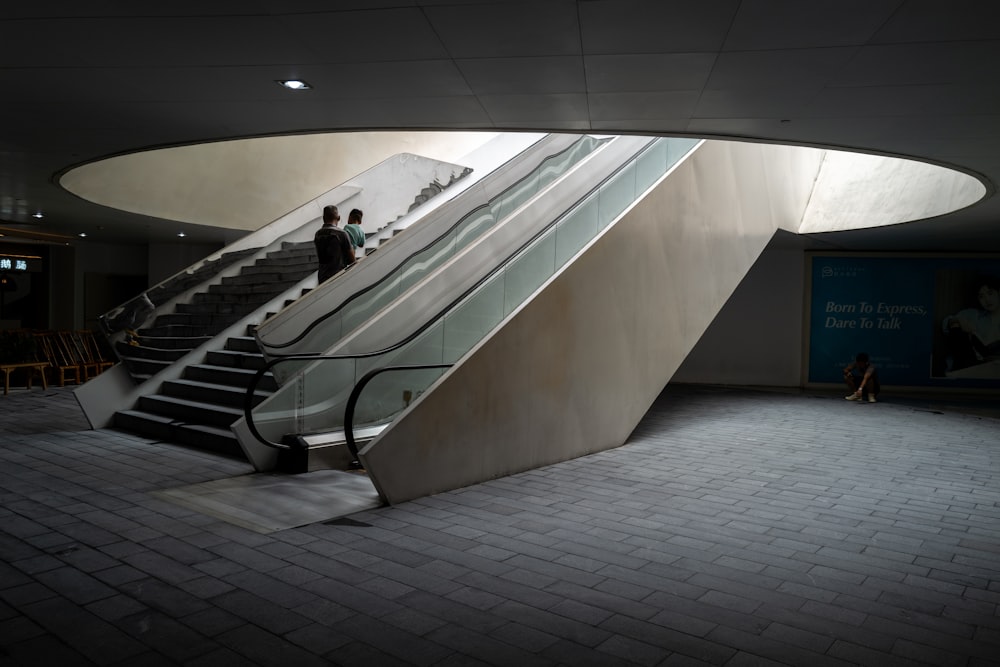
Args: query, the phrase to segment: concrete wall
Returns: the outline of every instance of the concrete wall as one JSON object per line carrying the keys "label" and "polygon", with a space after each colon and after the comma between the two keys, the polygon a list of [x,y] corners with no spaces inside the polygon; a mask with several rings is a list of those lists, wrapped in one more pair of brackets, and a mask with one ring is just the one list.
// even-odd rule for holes
{"label": "concrete wall", "polygon": [[78,329],[93,325],[85,321],[84,309],[85,289],[85,276],[90,273],[138,276],[146,275],[147,269],[145,247],[125,244],[115,244],[82,242],[74,246],[51,246],[51,307],[50,327],[54,329]]}
{"label": "concrete wall", "polygon": [[803,349],[806,344],[804,326],[805,283],[804,276],[805,258],[802,250],[768,246],[742,281],[672,378],[672,382],[690,383],[798,387],[803,381]]}
{"label": "concrete wall", "polygon": [[733,293],[778,229],[796,230],[820,164],[821,153],[776,146],[708,142],[599,238],[507,321],[421,397],[380,436],[361,451],[362,460],[383,497],[393,503],[471,484],[621,445]]}

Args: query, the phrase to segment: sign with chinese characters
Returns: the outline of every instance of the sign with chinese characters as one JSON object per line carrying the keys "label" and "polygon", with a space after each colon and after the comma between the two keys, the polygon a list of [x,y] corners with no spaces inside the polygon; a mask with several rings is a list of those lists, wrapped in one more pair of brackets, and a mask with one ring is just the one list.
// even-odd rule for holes
{"label": "sign with chinese characters", "polygon": [[41,257],[35,256],[0,254],[0,271],[7,272],[37,272],[42,270],[41,261]]}
{"label": "sign with chinese characters", "polygon": [[868,353],[884,385],[954,387],[1000,387],[1000,258],[880,257],[837,255],[812,255],[811,260],[811,294],[809,313],[809,383],[840,383],[843,369],[860,351]]}

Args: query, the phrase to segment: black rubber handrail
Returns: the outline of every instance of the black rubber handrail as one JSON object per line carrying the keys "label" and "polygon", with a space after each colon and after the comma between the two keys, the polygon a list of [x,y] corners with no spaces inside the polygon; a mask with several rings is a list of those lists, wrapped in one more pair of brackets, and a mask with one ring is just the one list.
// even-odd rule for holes
{"label": "black rubber handrail", "polygon": [[374,369],[365,374],[358,382],[352,390],[345,408],[344,429],[346,444],[355,462],[359,456],[353,433],[353,420],[356,405],[365,386],[373,379],[382,373],[388,372],[410,370],[422,370],[453,367],[453,363],[445,364],[430,364],[387,366]]}
{"label": "black rubber handrail", "polygon": [[[451,233],[468,218],[482,209],[490,207],[492,203],[515,188],[526,180],[537,171],[539,167],[547,161],[577,148],[588,135],[583,135],[580,139],[564,149],[547,155],[525,176],[511,184],[508,188],[499,193],[485,203],[474,207],[436,238],[422,248],[418,249],[400,261],[399,267],[423,252],[431,248]],[[393,275],[394,271],[387,274],[376,282],[359,290],[346,299],[335,308],[314,320],[294,337],[287,341],[279,343],[260,343],[268,351],[282,349],[293,345],[304,339],[310,332],[327,319],[334,316],[349,304],[366,293],[376,288]],[[598,145],[604,144],[607,140],[598,140]],[[290,358],[295,355],[290,355],[282,358]],[[275,358],[281,355],[272,354]]]}
{"label": "black rubber handrail", "polygon": [[244,397],[243,409],[245,421],[250,432],[261,443],[274,448],[284,450],[292,449],[289,445],[268,440],[258,430],[253,420],[252,412],[254,405],[254,397],[260,380],[272,367],[278,363],[295,359],[308,360],[317,360],[327,358],[335,358],[323,355],[313,354],[305,354],[294,356],[282,357],[268,361],[258,370],[248,384]]}
{"label": "black rubber handrail", "polygon": [[[260,433],[253,420],[253,398],[261,377],[276,364],[293,360],[313,360],[354,359],[374,356],[382,352],[374,352],[356,355],[327,355],[305,354],[279,358],[269,361],[257,371],[249,384],[245,394],[243,408],[245,421],[251,434],[261,443],[274,448],[284,450],[292,450],[291,446],[284,443],[270,441]],[[352,426],[355,406],[362,390],[375,377],[383,372],[399,370],[419,370],[452,367],[453,363],[447,364],[430,364],[387,366],[374,369],[361,377],[352,390],[345,408],[344,426],[348,447],[353,457],[357,460],[357,451],[354,441]]]}

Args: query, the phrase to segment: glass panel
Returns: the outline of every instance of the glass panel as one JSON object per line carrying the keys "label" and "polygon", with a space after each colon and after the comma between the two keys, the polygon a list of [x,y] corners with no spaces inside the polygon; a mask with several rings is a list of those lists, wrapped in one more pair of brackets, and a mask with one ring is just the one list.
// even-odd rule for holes
{"label": "glass panel", "polygon": [[303,408],[299,417],[304,433],[316,432],[326,430],[330,424],[335,424],[338,429],[342,423],[345,405],[358,377],[357,369],[359,360],[338,358],[318,361],[311,365],[303,374],[305,381],[302,391],[303,397]]}
{"label": "glass panel", "polygon": [[[289,360],[277,364],[271,368],[272,374],[279,385],[284,384],[290,377],[299,372],[311,362],[303,360]],[[340,336],[343,326],[342,322],[344,313],[336,313],[317,325],[317,327],[321,327],[327,332]],[[274,356],[279,356],[283,353],[287,353],[282,348],[275,351]]]}
{"label": "glass panel", "polygon": [[556,235],[550,232],[510,262],[504,271],[505,279],[504,317],[512,312],[546,280],[554,273],[556,265]]}
{"label": "glass panel", "polygon": [[343,324],[340,330],[333,330],[337,337],[333,340],[339,340],[343,333],[352,331],[397,297],[402,292],[401,281],[401,272],[396,270],[390,278],[379,283],[365,293],[365,298],[356,299],[348,303],[341,311]]}
{"label": "glass panel", "polygon": [[400,281],[400,288],[401,292],[408,289],[438,266],[454,255],[456,234],[453,230],[444,238],[426,250],[419,253],[406,262],[402,269],[402,275]]}
{"label": "glass panel", "polygon": [[496,220],[490,207],[484,207],[471,213],[465,217],[456,229],[456,251],[460,250],[475,240],[483,233],[494,225]]}
{"label": "glass panel", "polygon": [[435,382],[447,369],[401,369],[382,373],[371,380],[360,396],[355,408],[353,424],[355,428],[362,426],[382,424],[390,420],[417,399],[424,390]]}
{"label": "glass panel", "polygon": [[503,319],[503,306],[504,286],[501,273],[496,275],[448,313],[444,318],[443,363],[454,363],[477,343]]}
{"label": "glass panel", "polygon": [[599,141],[589,137],[583,137],[572,146],[561,154],[550,157],[543,162],[539,170],[538,185],[536,192],[541,190],[559,178],[578,162],[592,152],[605,141]]}
{"label": "glass panel", "polygon": [[414,364],[443,363],[444,327],[444,319],[439,319],[430,327],[418,335],[414,340],[402,347],[381,356],[381,365],[388,363],[400,365]]}
{"label": "glass panel", "polygon": [[538,182],[538,172],[537,170],[528,177],[524,179],[498,197],[496,209],[498,213],[498,220],[508,216],[525,202],[537,193],[539,187]]}
{"label": "glass panel", "polygon": [[623,213],[625,209],[635,201],[636,194],[635,183],[636,166],[632,162],[613,176],[600,188],[599,199],[599,225],[601,230]]}
{"label": "glass panel", "polygon": [[[392,373],[390,377],[384,379],[384,373],[366,387],[363,393],[369,412],[361,412],[361,404],[355,409],[356,421],[360,419],[366,424],[393,416],[394,412],[386,414],[378,412],[385,406],[394,406],[398,409],[405,407],[404,394],[414,398],[430,384],[414,383],[414,379],[433,382],[440,373],[434,372],[425,372],[413,374],[402,374]],[[359,365],[359,378],[373,369],[391,365],[414,365],[441,362],[444,326],[442,321],[438,321],[409,344],[385,354],[362,359]],[[331,415],[333,428],[342,428],[346,401],[346,396],[342,405]]]}
{"label": "glass panel", "polygon": [[700,140],[696,139],[668,139],[660,142],[666,144],[667,148],[667,160],[666,169],[668,169],[678,162],[681,158],[693,149],[697,145]]}
{"label": "glass panel", "polygon": [[[281,442],[283,436],[287,433],[298,432],[297,421],[298,407],[296,401],[301,394],[295,385],[298,381],[294,380],[280,391],[272,395],[264,402],[256,406],[252,411],[254,425],[265,439],[272,442]],[[300,374],[297,378],[303,378]]]}
{"label": "glass panel", "polygon": [[666,171],[668,142],[658,141],[640,156],[636,163],[636,192],[644,192],[656,182]]}
{"label": "glass panel", "polygon": [[561,266],[580,250],[599,230],[598,221],[599,199],[599,192],[587,197],[577,208],[573,210],[557,223],[555,235],[556,241],[556,267]]}

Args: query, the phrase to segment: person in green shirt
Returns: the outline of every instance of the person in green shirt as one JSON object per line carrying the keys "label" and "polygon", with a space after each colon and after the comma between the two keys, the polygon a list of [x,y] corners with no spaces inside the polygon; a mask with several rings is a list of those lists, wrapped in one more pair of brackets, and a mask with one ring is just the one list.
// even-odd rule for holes
{"label": "person in green shirt", "polygon": [[347,224],[344,226],[344,230],[348,235],[351,240],[352,246],[357,256],[357,249],[365,246],[365,233],[361,226],[363,212],[358,209],[353,209],[349,215]]}

